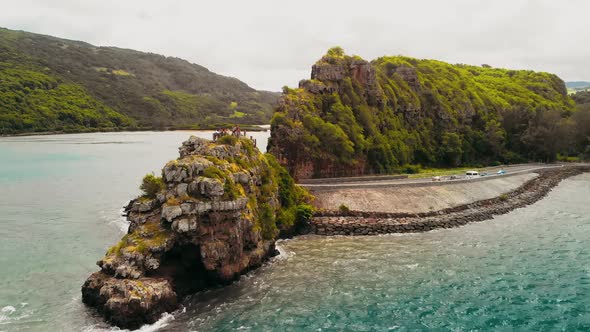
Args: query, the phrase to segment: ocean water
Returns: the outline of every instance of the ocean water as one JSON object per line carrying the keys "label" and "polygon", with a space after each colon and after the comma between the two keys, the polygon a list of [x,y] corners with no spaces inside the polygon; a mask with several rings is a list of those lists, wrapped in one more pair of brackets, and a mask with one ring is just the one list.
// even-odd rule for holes
{"label": "ocean water", "polygon": [[[192,134],[206,138],[211,138],[212,131],[178,132],[131,132],[0,138],[0,331],[79,331],[95,325],[104,326],[94,315],[81,304],[80,288],[88,274],[98,270],[95,263],[126,231],[127,223],[121,215],[122,206],[139,194],[139,185],[143,176],[150,172],[158,173],[167,161],[178,157],[178,146]],[[250,133],[256,136],[258,146],[265,150],[268,133]]]}
{"label": "ocean water", "polygon": [[[584,174],[564,181],[541,202],[488,221],[459,228],[424,233],[367,237],[327,237],[307,236],[280,242],[281,255],[230,286],[201,292],[186,300],[182,309],[141,330],[146,331],[387,331],[590,331],[590,174]],[[126,201],[138,194],[137,188],[144,173],[159,170],[164,162],[177,156],[177,147],[189,134],[184,132],[134,133],[90,134],[0,139],[0,331],[115,331],[81,303],[80,286],[88,275],[97,270],[95,263],[107,249],[121,237],[125,224],[119,213]]]}

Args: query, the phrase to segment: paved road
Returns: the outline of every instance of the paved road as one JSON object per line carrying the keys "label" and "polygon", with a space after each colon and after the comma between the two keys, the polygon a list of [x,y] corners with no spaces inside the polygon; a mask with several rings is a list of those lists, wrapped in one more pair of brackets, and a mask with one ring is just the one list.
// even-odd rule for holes
{"label": "paved road", "polygon": [[[301,184],[301,186],[310,189],[318,189],[340,187],[353,188],[357,188],[381,186],[390,186],[416,184],[433,183],[443,183],[462,182],[476,180],[491,179],[525,173],[533,172],[540,169],[562,167],[564,166],[560,164],[527,164],[521,165],[495,167],[490,167],[480,171],[480,173],[486,172],[490,174],[490,175],[483,177],[477,177],[469,178],[464,175],[460,175],[458,179],[450,181],[449,176],[442,176],[442,181],[438,182],[433,182],[431,177],[414,179],[391,179],[375,180],[375,177],[367,177],[369,181],[359,181],[359,177],[352,181],[348,181],[344,178],[334,179],[328,183]],[[501,169],[505,170],[506,174],[502,175],[496,174]]]}

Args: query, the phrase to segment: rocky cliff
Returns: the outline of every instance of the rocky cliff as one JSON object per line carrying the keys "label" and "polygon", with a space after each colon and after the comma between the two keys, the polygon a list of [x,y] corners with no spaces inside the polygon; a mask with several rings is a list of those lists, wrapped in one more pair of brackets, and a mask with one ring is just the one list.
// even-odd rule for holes
{"label": "rocky cliff", "polygon": [[226,137],[216,143],[193,136],[180,147],[180,158],[167,163],[162,171],[162,179],[147,175],[142,186],[144,195],[132,201],[128,208],[129,230],[119,243],[109,249],[105,256],[97,263],[101,270],[91,275],[82,287],[83,302],[98,309],[110,322],[121,327],[132,328],[156,321],[162,313],[174,310],[183,296],[214,285],[229,283],[247,271],[258,266],[275,253],[274,241],[281,233],[289,235],[304,227],[311,217],[311,209],[304,201],[309,198],[304,191],[296,186],[286,171],[269,155],[262,155],[249,140]]}
{"label": "rocky cliff", "polygon": [[574,111],[573,101],[567,96],[564,82],[553,74],[492,68],[488,66],[453,65],[434,60],[420,60],[402,56],[384,57],[368,62],[357,56],[346,55],[341,48],[333,48],[312,66],[310,79],[300,81],[298,89],[285,88],[271,123],[272,129],[269,149],[296,178],[344,176],[397,172],[408,164],[443,166],[522,162],[528,160],[552,160],[558,153],[575,155],[566,139],[570,117]]}

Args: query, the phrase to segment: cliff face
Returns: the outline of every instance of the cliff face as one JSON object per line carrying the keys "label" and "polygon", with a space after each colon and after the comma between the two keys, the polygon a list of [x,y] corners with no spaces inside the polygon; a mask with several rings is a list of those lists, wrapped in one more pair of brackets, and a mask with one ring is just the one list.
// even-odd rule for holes
{"label": "cliff face", "polygon": [[272,121],[270,150],[293,175],[300,178],[340,176],[395,172],[407,164],[446,166],[498,162],[517,162],[532,159],[551,159],[561,147],[556,145],[549,148],[542,140],[561,137],[575,105],[567,95],[563,81],[553,74],[499,69],[484,66],[452,65],[433,60],[421,60],[404,57],[384,57],[368,62],[356,56],[348,56],[339,48],[333,48],[312,67],[311,79],[301,81],[297,89],[285,88]]}
{"label": "cliff face", "polygon": [[270,155],[262,155],[249,140],[230,137],[222,138],[222,145],[192,136],[180,149],[180,158],[170,162],[163,168],[162,179],[151,178],[157,189],[133,201],[128,208],[129,231],[118,244],[112,247],[98,263],[101,270],[91,275],[82,287],[83,303],[96,307],[111,322],[121,327],[132,328],[157,320],[162,313],[174,310],[183,296],[213,285],[231,282],[247,271],[260,265],[269,257],[275,254],[274,241],[281,231],[287,233],[306,225],[312,214],[304,202],[306,195]]}

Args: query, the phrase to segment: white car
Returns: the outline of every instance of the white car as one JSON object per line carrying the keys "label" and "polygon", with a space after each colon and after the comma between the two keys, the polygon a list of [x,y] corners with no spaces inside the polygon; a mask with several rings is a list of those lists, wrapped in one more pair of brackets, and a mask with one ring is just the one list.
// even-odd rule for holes
{"label": "white car", "polygon": [[479,176],[479,172],[475,171],[467,171],[466,173],[466,177],[469,178],[477,177]]}

